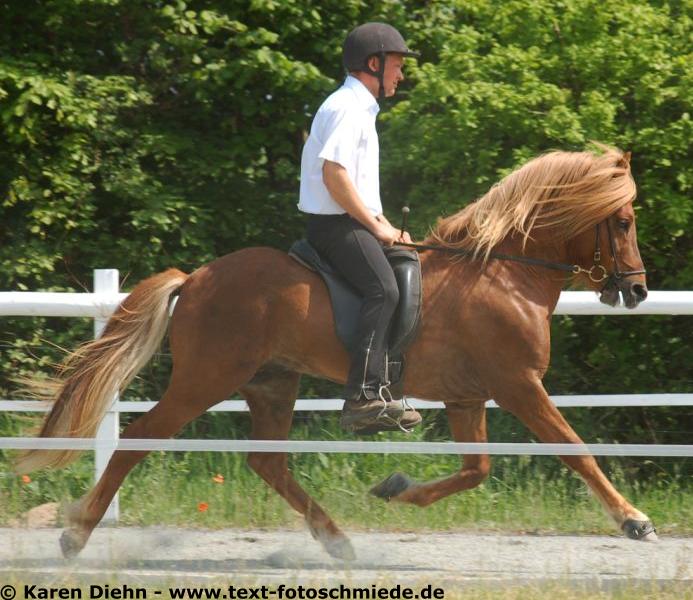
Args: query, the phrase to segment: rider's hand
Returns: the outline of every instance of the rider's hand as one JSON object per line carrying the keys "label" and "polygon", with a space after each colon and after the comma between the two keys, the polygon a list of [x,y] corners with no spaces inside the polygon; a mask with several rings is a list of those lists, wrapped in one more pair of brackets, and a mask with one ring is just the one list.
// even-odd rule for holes
{"label": "rider's hand", "polygon": [[397,242],[406,243],[412,243],[412,240],[410,236],[409,232],[405,231],[400,235],[398,232],[398,238]]}
{"label": "rider's hand", "polygon": [[373,231],[374,237],[387,246],[391,246],[400,239],[400,232],[389,224],[378,222],[377,227]]}

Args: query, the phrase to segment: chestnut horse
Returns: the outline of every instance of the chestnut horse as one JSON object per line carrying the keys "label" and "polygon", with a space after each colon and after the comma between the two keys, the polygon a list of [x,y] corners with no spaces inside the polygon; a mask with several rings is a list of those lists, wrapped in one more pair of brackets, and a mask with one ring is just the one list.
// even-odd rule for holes
{"label": "chestnut horse", "polygon": [[[549,365],[551,316],[566,281],[577,278],[602,295],[601,300],[614,306],[621,294],[627,307],[634,307],[647,296],[643,267],[637,245],[633,201],[637,192],[629,168],[629,154],[605,147],[599,152],[553,152],[535,158],[494,186],[487,194],[454,215],[439,222],[423,244],[447,251],[420,250],[424,290],[421,328],[406,354],[405,395],[444,401],[453,439],[459,442],[486,442],[485,401],[491,398],[522,421],[543,443],[582,443],[549,398],[541,380]],[[122,391],[157,349],[168,327],[173,364],[170,385],[156,406],[124,429],[122,438],[167,438],[237,390],[247,401],[252,419],[252,439],[287,440],[301,373],[344,383],[350,357],[336,337],[330,300],[321,278],[281,252],[270,248],[249,248],[224,256],[187,275],[174,268],[140,282],[112,316],[101,338],[83,345],[69,358],[60,378],[54,404],[43,425],[40,436],[92,437],[116,392]],[[351,543],[323,509],[301,488],[289,471],[286,453],[248,453],[248,465],[305,518],[311,531],[332,556],[353,557]],[[60,545],[67,556],[81,551],[127,474],[148,452],[116,451],[96,486],[70,508]],[[461,470],[439,481],[418,483],[398,473],[374,488],[375,495],[424,507],[451,494],[478,486],[490,471],[488,455],[464,455]],[[591,456],[561,456],[562,460],[580,475],[617,524],[632,539],[655,539],[650,520],[618,493]],[[20,457],[18,471],[67,465],[79,452],[34,450]],[[499,254],[536,259],[534,263],[498,259]],[[169,307],[174,294],[179,297],[169,324]]]}

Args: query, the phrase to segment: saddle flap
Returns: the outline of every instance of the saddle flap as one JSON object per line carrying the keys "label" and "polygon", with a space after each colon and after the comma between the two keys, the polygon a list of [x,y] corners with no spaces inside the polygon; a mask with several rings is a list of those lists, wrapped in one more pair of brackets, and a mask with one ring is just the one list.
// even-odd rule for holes
{"label": "saddle flap", "polygon": [[416,251],[400,247],[394,246],[385,248],[385,253],[393,269],[400,294],[398,306],[392,320],[389,342],[389,354],[393,357],[403,354],[415,335],[420,321],[423,291],[421,271],[419,257]]}

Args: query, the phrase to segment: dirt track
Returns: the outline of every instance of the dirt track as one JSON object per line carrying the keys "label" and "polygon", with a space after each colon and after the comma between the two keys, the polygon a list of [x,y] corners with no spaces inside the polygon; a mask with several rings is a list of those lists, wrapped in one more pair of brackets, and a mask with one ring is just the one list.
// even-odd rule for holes
{"label": "dirt track", "polygon": [[412,586],[431,583],[447,589],[482,583],[518,583],[554,580],[609,587],[640,582],[693,583],[693,538],[665,538],[656,543],[635,542],[616,536],[543,536],[458,533],[435,533],[417,534],[370,532],[351,533],[357,559],[347,564],[330,558],[306,531],[272,530],[224,530],[208,531],[167,528],[119,528],[98,528],[80,557],[68,562],[61,557],[58,542],[61,529],[0,529],[0,580],[18,580],[41,584],[76,580],[92,583],[112,583],[135,585],[188,582],[198,585],[217,581],[274,585],[285,584],[324,584],[385,582]]}

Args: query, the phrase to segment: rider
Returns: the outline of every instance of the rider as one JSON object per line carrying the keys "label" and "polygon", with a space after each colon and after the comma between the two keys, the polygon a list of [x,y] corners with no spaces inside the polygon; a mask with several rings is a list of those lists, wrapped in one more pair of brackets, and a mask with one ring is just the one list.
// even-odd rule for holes
{"label": "rider", "polygon": [[299,209],[309,214],[306,239],[364,296],[357,331],[358,342],[351,356],[351,366],[344,391],[345,402],[340,422],[346,430],[409,428],[421,422],[421,416],[401,400],[393,400],[387,388],[386,350],[390,323],[398,302],[399,293],[394,274],[382,248],[398,242],[411,242],[409,235],[394,228],[383,214],[379,186],[379,146],[375,123],[380,100],[394,95],[398,84],[403,78],[402,68],[405,56],[419,57],[410,50],[399,32],[393,27],[383,23],[372,22],[358,26],[347,35],[343,48],[343,63],[348,74],[343,85],[323,102],[315,116],[302,153]]}

